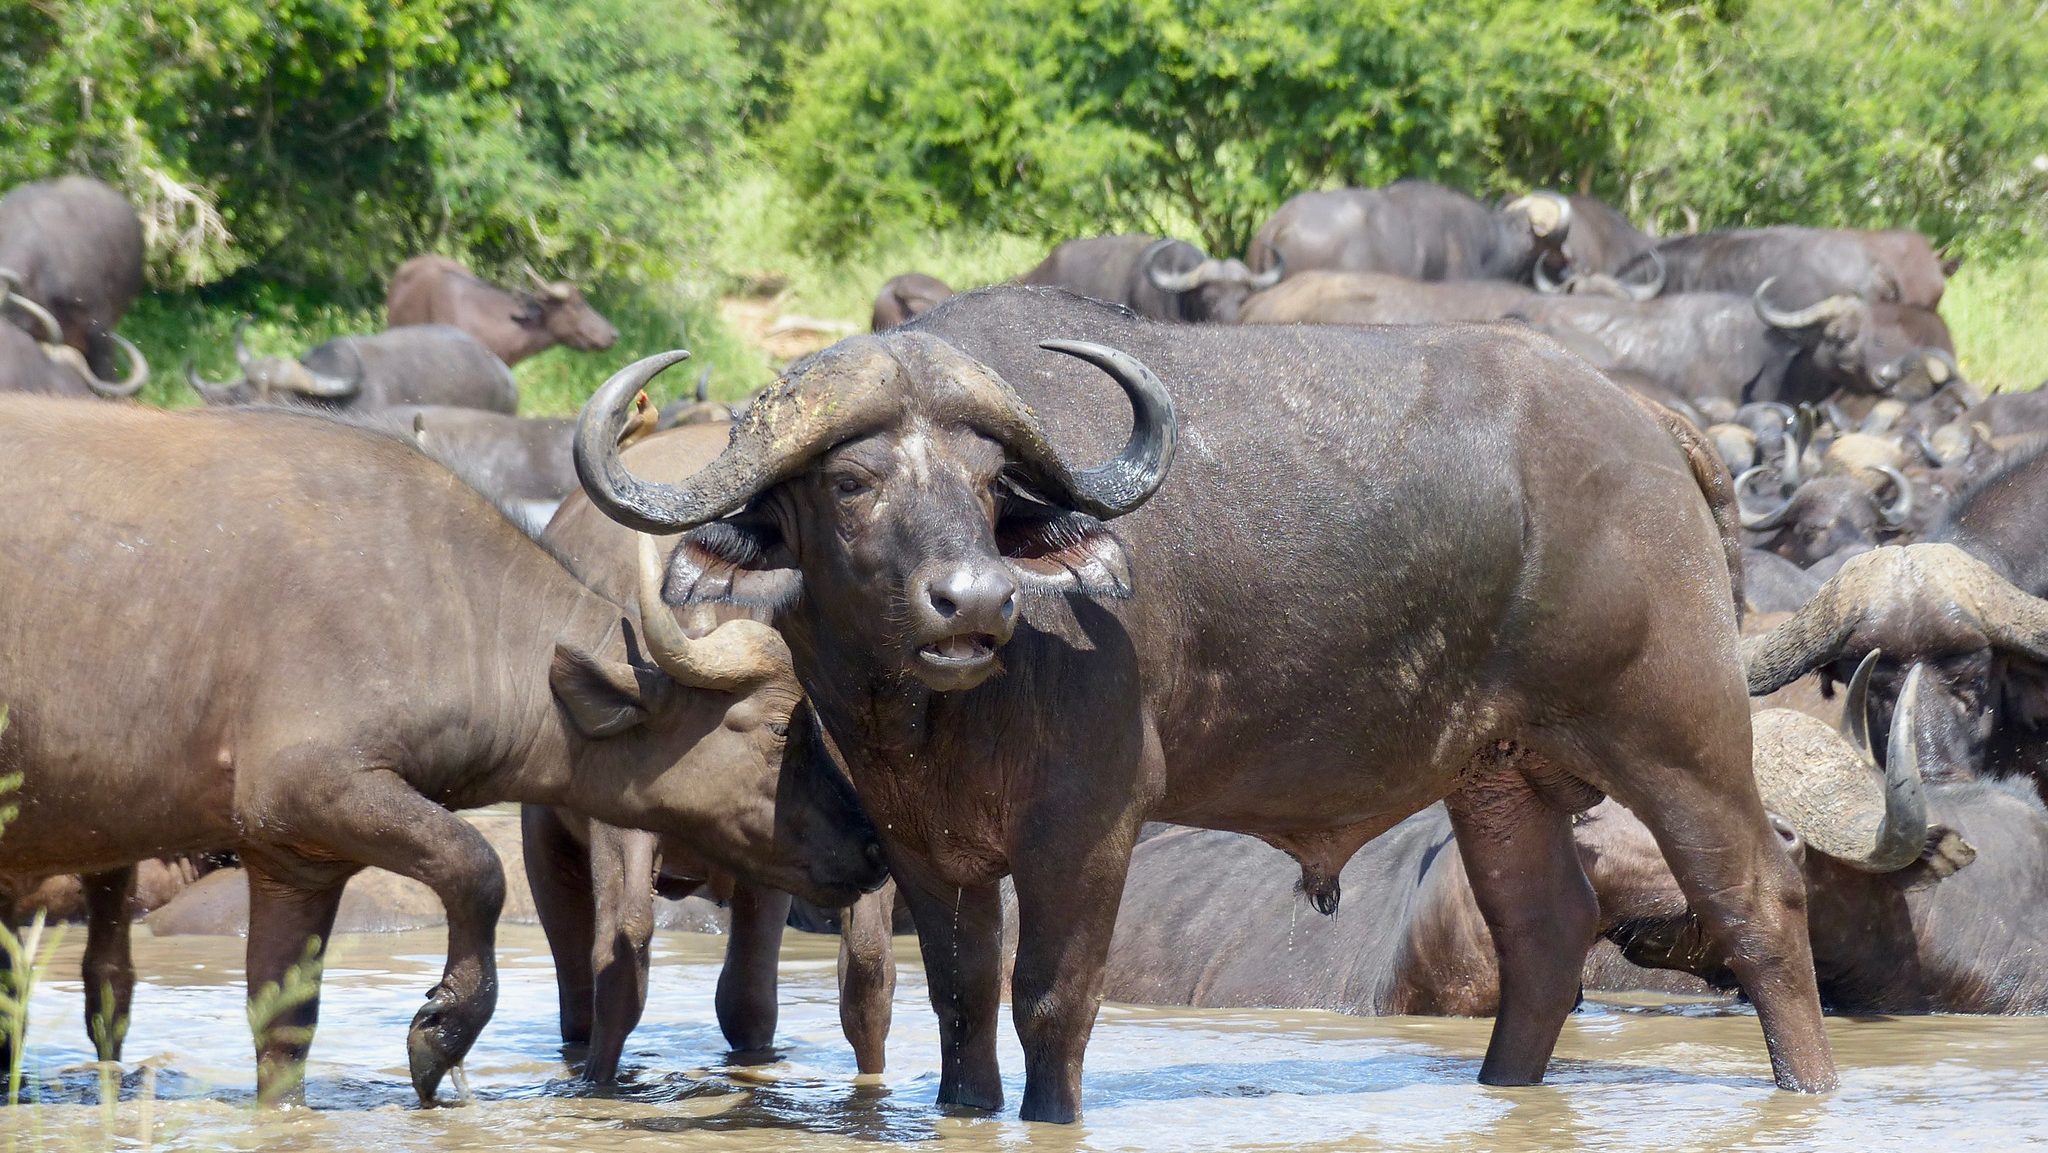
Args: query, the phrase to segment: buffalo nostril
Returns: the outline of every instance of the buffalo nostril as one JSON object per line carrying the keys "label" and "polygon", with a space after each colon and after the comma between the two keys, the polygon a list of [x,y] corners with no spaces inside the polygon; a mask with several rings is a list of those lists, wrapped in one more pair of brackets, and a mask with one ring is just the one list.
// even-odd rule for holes
{"label": "buffalo nostril", "polygon": [[883,849],[878,843],[871,842],[865,847],[864,855],[868,864],[873,868],[882,869],[887,865]]}
{"label": "buffalo nostril", "polygon": [[952,599],[934,592],[930,597],[930,602],[937,613],[943,618],[950,619],[958,614],[958,604]]}
{"label": "buffalo nostril", "polygon": [[1013,590],[1003,604],[1001,610],[1001,617],[1007,621],[1013,618],[1016,612],[1018,601],[1018,593]]}

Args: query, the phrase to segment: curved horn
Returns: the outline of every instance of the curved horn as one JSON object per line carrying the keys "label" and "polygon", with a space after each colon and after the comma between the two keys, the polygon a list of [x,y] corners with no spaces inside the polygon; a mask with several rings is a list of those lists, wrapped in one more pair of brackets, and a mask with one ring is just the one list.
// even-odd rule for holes
{"label": "curved horn", "polygon": [[[1531,233],[1539,239],[1562,241],[1568,234],[1572,220],[1572,209],[1568,198],[1553,192],[1544,191],[1529,193],[1510,202],[1502,208],[1502,212],[1520,212],[1528,219]],[[1547,204],[1552,214],[1546,219],[1539,219],[1540,213],[1536,210],[1539,204]]]}
{"label": "curved horn", "polygon": [[1945,349],[1937,348],[1924,348],[1920,353],[1923,359],[1925,372],[1929,380],[1937,389],[1954,381],[1958,381],[1962,379],[1959,365],[1954,355]]}
{"label": "curved horn", "polygon": [[1778,278],[1774,277],[1766,280],[1756,289],[1752,299],[1754,310],[1760,319],[1772,327],[1782,329],[1804,328],[1840,317],[1852,312],[1862,304],[1860,298],[1850,294],[1833,295],[1805,308],[1787,311],[1777,309],[1768,302],[1767,294]]}
{"label": "curved horn", "polygon": [[694,397],[696,403],[702,404],[708,403],[709,387],[712,372],[712,368],[708,365],[703,368],[696,382]]}
{"label": "curved horn", "polygon": [[1873,467],[1875,471],[1883,475],[1891,482],[1894,492],[1892,499],[1879,506],[1880,519],[1886,528],[1895,529],[1901,526],[1911,514],[1914,504],[1914,495],[1911,483],[1899,469],[1887,464],[1878,464]]}
{"label": "curved horn", "polygon": [[104,334],[127,355],[131,366],[128,376],[120,381],[106,381],[89,371],[86,375],[88,387],[97,395],[111,399],[125,399],[133,396],[143,388],[149,379],[150,371],[147,360],[137,346],[118,334],[110,331]]}
{"label": "curved horn", "polygon": [[535,270],[529,262],[522,261],[521,268],[525,276],[537,287],[545,291],[550,287],[550,283]]}
{"label": "curved horn", "polygon": [[1137,359],[1117,349],[1085,341],[1041,340],[1039,347],[1083,360],[1108,374],[1125,393],[1133,409],[1132,434],[1116,458],[1073,475],[1069,488],[1079,510],[1106,520],[1124,515],[1143,505],[1164,482],[1176,453],[1179,428],[1174,402],[1157,376]]}
{"label": "curved horn", "polygon": [[18,293],[10,283],[5,294],[5,303],[12,305],[28,315],[43,331],[37,338],[40,343],[54,345],[65,343],[62,327],[52,313],[33,300]]}
{"label": "curved horn", "polygon": [[339,342],[348,351],[355,366],[353,374],[346,377],[328,375],[300,364],[289,376],[289,387],[300,394],[323,399],[345,399],[359,394],[366,370],[353,337],[343,337]]}
{"label": "curved horn", "polygon": [[194,358],[188,356],[184,363],[184,375],[190,387],[208,404],[223,404],[232,403],[234,389],[246,382],[246,377],[240,380],[215,383],[207,381],[198,372]]}
{"label": "curved horn", "polygon": [[1153,286],[1163,292],[1180,293],[1191,291],[1203,283],[1204,275],[1212,263],[1205,258],[1190,269],[1179,273],[1164,272],[1159,266],[1159,261],[1171,248],[1173,242],[1169,240],[1160,240],[1150,247],[1142,259],[1145,274]]}
{"label": "curved horn", "polygon": [[1737,479],[1735,489],[1741,527],[1753,531],[1764,531],[1780,527],[1784,522],[1793,504],[1793,496],[1786,496],[1780,504],[1767,512],[1754,513],[1749,510],[1742,498],[1752,480],[1760,474],[1773,471],[1770,465],[1758,465],[1744,471]]}
{"label": "curved horn", "polygon": [[1563,281],[1553,279],[1547,271],[1547,261],[1538,258],[1533,267],[1533,285],[1540,294],[1558,294],[1568,290],[1572,278],[1569,274]]}
{"label": "curved horn", "polygon": [[1849,865],[1867,872],[1894,872],[1917,861],[1925,848],[1929,827],[1920,771],[1917,742],[1917,707],[1925,664],[1914,663],[1894,708],[1884,772],[1885,788],[1884,813],[1872,852],[1865,858],[1844,860]]}
{"label": "curved horn", "polygon": [[792,668],[786,644],[773,628],[747,618],[727,621],[702,638],[690,638],[660,593],[666,568],[654,538],[638,533],[638,602],[641,636],[649,657],[667,676],[686,687],[730,692],[769,679]]}
{"label": "curved horn", "polygon": [[1653,279],[1642,283],[1632,283],[1624,279],[1617,278],[1628,298],[1637,301],[1647,301],[1659,297],[1663,292],[1668,277],[1668,266],[1666,260],[1655,247],[1645,250],[1654,271]]}
{"label": "curved horn", "polygon": [[1253,291],[1262,291],[1278,284],[1285,277],[1285,264],[1280,254],[1276,251],[1272,254],[1273,260],[1272,266],[1265,271],[1255,275],[1247,282]]}
{"label": "curved horn", "polygon": [[[1131,437],[1117,458],[1077,474],[1047,442],[1035,416],[996,373],[931,335],[910,333],[854,338],[806,361],[808,368],[759,397],[735,425],[726,451],[683,483],[665,484],[636,478],[618,459],[616,443],[633,397],[662,371],[690,355],[682,350],[646,358],[615,374],[585,403],[573,445],[579,479],[593,503],[614,520],[645,532],[680,532],[732,513],[766,488],[798,474],[814,456],[856,431],[873,431],[900,417],[912,398],[891,375],[878,375],[877,362],[919,361],[945,374],[933,383],[945,402],[967,406],[966,414],[1048,487],[1054,502],[1107,520],[1141,506],[1164,480],[1177,443],[1178,425],[1171,399],[1154,374],[1123,353],[1088,343],[1051,341],[1040,347],[1085,359],[1103,369],[1123,388],[1134,410]],[[853,365],[855,371],[834,372],[839,364]]]}
{"label": "curved horn", "polygon": [[1766,695],[1839,658],[1851,637],[1861,605],[1841,603],[1836,584],[1832,578],[1792,616],[1763,634],[1745,638],[1740,645],[1750,696]]}
{"label": "curved horn", "polygon": [[1967,554],[1960,554],[1966,567],[1982,570],[1976,584],[1975,608],[1987,636],[2001,648],[2022,652],[2037,661],[2048,662],[2048,601],[2031,595],[1995,573],[1986,565]]}
{"label": "curved horn", "polygon": [[1859,663],[1850,681],[1845,697],[1842,727],[1852,746],[1863,759],[1875,761],[1869,737],[1868,691],[1872,673],[1881,655],[1882,649],[1873,649]]}

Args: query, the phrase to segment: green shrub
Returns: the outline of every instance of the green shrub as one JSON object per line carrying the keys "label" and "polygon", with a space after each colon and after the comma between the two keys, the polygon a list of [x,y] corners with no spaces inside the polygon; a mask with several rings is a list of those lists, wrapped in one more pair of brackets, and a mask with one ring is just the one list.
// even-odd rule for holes
{"label": "green shrub", "polygon": [[124,186],[150,222],[158,283],[204,284],[245,266],[259,278],[333,290],[374,286],[401,258],[423,250],[445,250],[505,273],[524,260],[581,276],[650,283],[678,267],[694,204],[715,181],[736,140],[739,87],[746,73],[714,0],[666,0],[658,15],[629,0],[425,0],[399,5],[280,0],[47,0],[0,7],[0,184],[87,170]]}
{"label": "green shrub", "polygon": [[2003,252],[2042,235],[2048,180],[2038,126],[2048,119],[2048,17],[2037,7],[1981,0],[1831,3],[1820,0],[1387,0],[1365,5],[1347,0],[841,0],[827,11],[824,46],[792,73],[789,112],[766,144],[804,202],[809,239],[837,254],[917,229],[970,225],[1051,239],[1186,220],[1211,251],[1240,252],[1261,219],[1300,189],[1428,176],[1488,196],[1544,185],[1594,192],[1664,227],[1776,222],[1913,226],[1977,252]]}

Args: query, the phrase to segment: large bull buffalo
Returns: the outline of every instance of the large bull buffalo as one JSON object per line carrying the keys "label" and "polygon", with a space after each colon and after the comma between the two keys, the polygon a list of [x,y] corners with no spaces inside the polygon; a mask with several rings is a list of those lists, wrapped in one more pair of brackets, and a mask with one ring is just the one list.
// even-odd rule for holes
{"label": "large bull buffalo", "polygon": [[68,345],[85,357],[99,377],[114,379],[117,349],[135,357],[133,346],[114,338],[114,330],[144,284],[144,239],[141,221],[125,197],[115,188],[89,177],[68,176],[56,180],[19,185],[0,198],[0,276],[31,304],[41,340]]}
{"label": "large bull buffalo", "polygon": [[256,1026],[259,1096],[288,1094],[317,1017],[317,1000],[278,1004],[278,983],[326,942],[347,878],[373,864],[429,885],[448,909],[449,963],[408,1033],[409,1070],[423,1101],[466,1053],[495,1006],[493,938],[505,887],[497,858],[476,830],[448,810],[510,800],[577,807],[603,819],[683,837],[740,874],[837,904],[882,879],[870,831],[845,782],[806,756],[783,771],[784,740],[765,723],[797,691],[780,638],[758,624],[734,621],[701,641],[683,637],[659,602],[657,569],[642,579],[645,629],[579,582],[454,477],[400,439],[289,410],[181,413],[0,396],[0,501],[15,512],[0,525],[0,695],[12,712],[0,745],[0,772],[20,774],[19,811],[0,840],[0,872],[110,872],[155,855],[232,848],[251,876],[247,981],[252,1003],[275,1011]]}
{"label": "large bull buffalo", "polygon": [[[626,1038],[639,1022],[647,995],[654,891],[679,896],[724,876],[687,840],[597,823],[566,809],[528,804],[522,818],[526,873],[556,965],[564,1043],[587,1047],[581,1076],[598,1083],[614,1080]],[[771,1047],[777,1020],[777,965],[790,894],[741,880],[729,888],[732,912],[726,954],[713,1005],[724,1037],[735,1052],[755,1054]],[[893,888],[861,898],[841,919],[841,1018],[862,1072],[881,1073],[895,977],[889,925]],[[567,500],[541,537],[544,545],[595,591],[622,601],[634,596],[639,537],[598,512],[579,491]],[[727,425],[682,427],[626,448],[621,458],[645,475],[681,480],[716,458],[728,440]],[[798,700],[763,701],[772,714],[766,723],[789,728]],[[815,728],[805,715],[794,724],[799,742],[815,740]],[[693,611],[722,619],[749,615],[746,610],[727,607]]]}
{"label": "large bull buffalo", "polygon": [[[670,565],[671,602],[730,601],[772,609],[824,728],[845,757],[917,923],[942,1036],[941,1102],[997,1108],[998,878],[1014,876],[1022,924],[1014,972],[1014,1018],[1026,1055],[1025,1118],[1071,1121],[1129,853],[1145,818],[1254,833],[1295,856],[1317,907],[1335,910],[1340,867],[1361,844],[1432,802],[1446,799],[1503,971],[1503,1005],[1480,1077],[1497,1085],[1539,1081],[1572,1001],[1598,913],[1572,847],[1568,815],[1606,792],[1644,816],[1690,895],[1731,951],[1762,1017],[1780,1085],[1815,1090],[1834,1083],[1804,939],[1802,892],[1754,793],[1731,580],[1735,532],[1725,477],[1703,442],[1537,335],[1505,327],[1265,328],[1160,326],[1061,292],[1001,287],[958,296],[892,333],[850,339],[800,363],[750,407],[721,458],[679,485],[635,478],[611,446],[635,396],[675,355],[647,359],[612,378],[586,406],[577,446],[580,477],[600,508],[634,528],[688,533]],[[1134,414],[1109,406],[1093,366],[1121,386]],[[1067,452],[1114,452],[1105,464],[1079,469]]]}
{"label": "large bull buffalo", "polygon": [[529,268],[525,271],[535,287],[530,292],[504,289],[481,280],[459,262],[442,256],[424,255],[407,260],[395,271],[387,290],[387,327],[439,324],[455,327],[473,336],[509,367],[558,343],[581,351],[609,349],[617,340],[617,329],[587,303],[578,287],[567,281],[547,281]]}
{"label": "large bull buffalo", "polygon": [[1496,210],[1464,193],[1422,180],[1402,180],[1382,188],[1354,188],[1300,193],[1283,204],[1255,236],[1246,260],[1260,274],[1281,270],[1290,275],[1315,269],[1389,273],[1417,280],[1500,279],[1530,284],[1538,260],[1566,243],[1573,220],[1569,200],[1548,192],[1519,198]]}
{"label": "large bull buffalo", "polygon": [[242,376],[235,381],[216,383],[203,379],[190,359],[184,368],[189,383],[208,405],[231,405],[289,400],[352,410],[369,410],[401,405],[434,405],[464,407],[511,414],[517,411],[518,389],[510,370],[496,355],[469,334],[445,324],[408,326],[371,335],[339,337],[319,345],[299,358],[251,355],[245,344],[246,320],[235,328],[234,351]]}
{"label": "large bull buffalo", "polygon": [[1276,267],[1254,276],[1241,261],[1212,259],[1189,243],[1139,234],[1085,238],[1061,243],[1043,262],[1020,278],[1021,284],[1060,287],[1082,296],[1122,305],[1148,319],[1191,323],[1235,321],[1246,297],[1279,281],[1282,272]]}

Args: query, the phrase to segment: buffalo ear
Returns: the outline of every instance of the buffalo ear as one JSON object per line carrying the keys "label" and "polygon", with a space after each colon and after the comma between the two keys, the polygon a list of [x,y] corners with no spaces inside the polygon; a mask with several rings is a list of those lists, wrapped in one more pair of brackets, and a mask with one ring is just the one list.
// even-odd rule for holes
{"label": "buffalo ear", "polygon": [[1962,258],[1958,256],[1950,256],[1941,260],[1940,266],[1944,277],[1953,277],[1962,265]]}
{"label": "buffalo ear", "polygon": [[605,661],[577,649],[557,644],[551,663],[549,676],[552,692],[567,710],[577,730],[591,739],[606,739],[628,731],[646,721],[650,712],[637,671],[632,666]]}
{"label": "buffalo ear", "polygon": [[1897,884],[1902,890],[1910,891],[1932,886],[1970,864],[1976,859],[1977,851],[1955,829],[1937,823],[1930,828],[1921,857],[1896,875]]}
{"label": "buffalo ear", "polygon": [[1121,599],[1132,596],[1133,586],[1129,560],[1121,542],[1103,521],[1079,512],[1033,507],[1003,517],[996,526],[997,544],[1026,591]]}
{"label": "buffalo ear", "polygon": [[772,619],[795,605],[802,593],[802,576],[778,531],[765,520],[732,519],[712,522],[686,533],[672,555],[663,595],[670,604],[729,603],[766,612]]}

